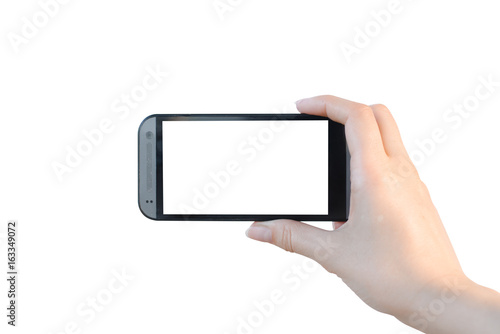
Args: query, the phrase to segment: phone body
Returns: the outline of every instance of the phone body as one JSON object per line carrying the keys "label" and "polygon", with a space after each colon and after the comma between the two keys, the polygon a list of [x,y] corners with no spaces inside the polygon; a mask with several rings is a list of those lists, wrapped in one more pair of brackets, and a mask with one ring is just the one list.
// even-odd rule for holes
{"label": "phone body", "polygon": [[346,221],[349,213],[350,185],[350,158],[345,138],[344,126],[325,117],[303,114],[154,114],[144,119],[138,129],[138,201],[141,212],[147,217],[154,220],[197,221],[262,221],[282,218],[306,221]]}

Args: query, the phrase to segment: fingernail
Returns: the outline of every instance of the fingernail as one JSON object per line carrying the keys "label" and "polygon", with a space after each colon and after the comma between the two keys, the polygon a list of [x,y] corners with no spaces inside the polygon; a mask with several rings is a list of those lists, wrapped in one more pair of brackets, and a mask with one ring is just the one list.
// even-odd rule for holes
{"label": "fingernail", "polygon": [[272,232],[270,228],[266,226],[262,225],[258,225],[254,224],[249,227],[246,231],[246,236],[252,239],[263,242],[272,242]]}
{"label": "fingernail", "polygon": [[297,105],[306,99],[301,99],[299,100],[298,100],[294,103]]}

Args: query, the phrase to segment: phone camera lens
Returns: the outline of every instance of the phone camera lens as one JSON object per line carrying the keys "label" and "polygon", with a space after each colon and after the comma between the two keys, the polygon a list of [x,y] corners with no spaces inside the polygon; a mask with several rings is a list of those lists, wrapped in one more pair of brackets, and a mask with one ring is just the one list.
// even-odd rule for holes
{"label": "phone camera lens", "polygon": [[146,138],[148,139],[152,139],[153,137],[153,133],[151,131],[147,131],[149,132],[146,132]]}

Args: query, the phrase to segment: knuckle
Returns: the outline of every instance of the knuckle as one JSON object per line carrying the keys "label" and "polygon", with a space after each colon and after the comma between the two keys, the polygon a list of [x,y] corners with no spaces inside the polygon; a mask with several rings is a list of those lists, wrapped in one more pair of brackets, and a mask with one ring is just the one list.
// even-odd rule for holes
{"label": "knuckle", "polygon": [[354,117],[363,118],[368,117],[371,115],[373,115],[373,111],[369,106],[361,104],[360,103],[357,107],[352,110],[352,114]]}
{"label": "knuckle", "polygon": [[375,104],[371,107],[374,109],[381,112],[384,112],[388,113],[389,111],[389,109],[383,104]]}
{"label": "knuckle", "polygon": [[417,184],[418,192],[419,190],[420,194],[427,196],[430,196],[430,192],[429,192],[428,188],[424,182],[419,179],[418,178]]}
{"label": "knuckle", "polygon": [[382,117],[387,119],[392,117],[392,115],[390,111],[385,105],[381,104],[376,104],[371,107],[373,111],[374,115],[379,116],[377,117]]}
{"label": "knuckle", "polygon": [[292,227],[289,225],[284,225],[281,232],[280,238],[282,248],[287,251],[290,252],[295,253],[292,238],[293,234]]}

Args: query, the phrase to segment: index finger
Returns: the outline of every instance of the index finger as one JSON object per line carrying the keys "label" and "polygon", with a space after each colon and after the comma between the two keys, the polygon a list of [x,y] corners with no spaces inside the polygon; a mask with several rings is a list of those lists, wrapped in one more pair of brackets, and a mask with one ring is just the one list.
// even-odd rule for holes
{"label": "index finger", "polygon": [[340,98],[335,96],[323,95],[297,101],[296,104],[298,110],[303,113],[327,117],[334,121],[345,125],[346,138],[350,153],[352,157],[379,158],[386,155],[384,149],[378,125],[372,110],[369,106]]}

